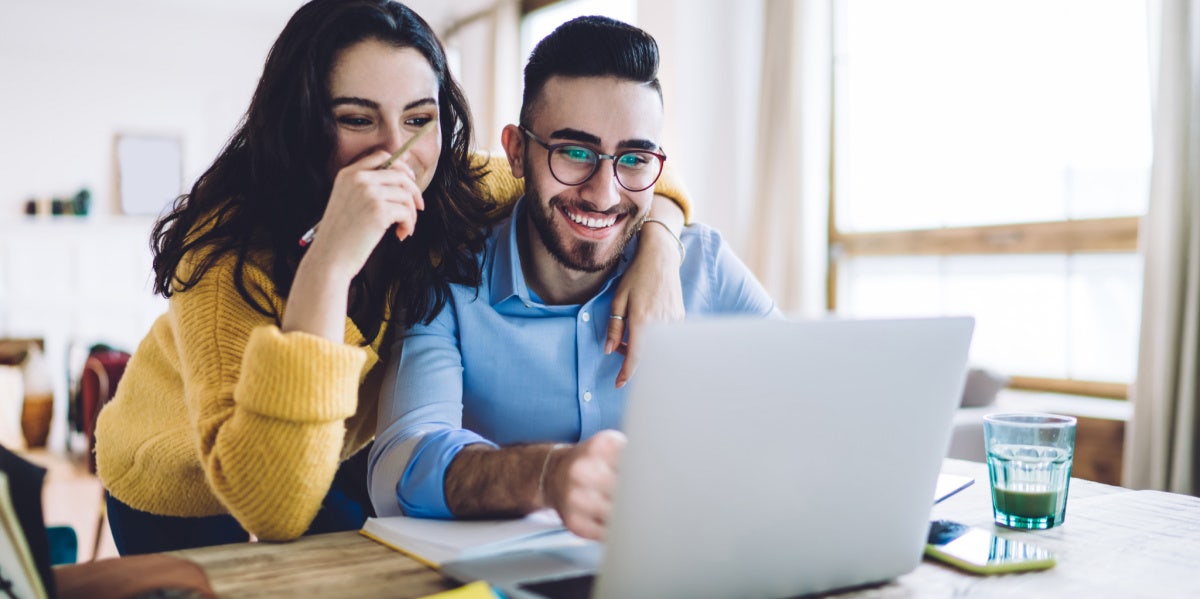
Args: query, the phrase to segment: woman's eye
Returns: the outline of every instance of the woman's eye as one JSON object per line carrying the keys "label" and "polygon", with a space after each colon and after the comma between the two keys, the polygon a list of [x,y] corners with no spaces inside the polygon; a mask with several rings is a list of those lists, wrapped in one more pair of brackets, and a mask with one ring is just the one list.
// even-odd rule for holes
{"label": "woman's eye", "polygon": [[412,126],[419,127],[423,126],[432,120],[433,117],[423,116],[421,117],[413,117],[405,120],[405,124]]}
{"label": "woman's eye", "polygon": [[373,123],[371,120],[363,117],[351,116],[343,116],[336,119],[339,124],[355,128],[361,128],[369,126]]}

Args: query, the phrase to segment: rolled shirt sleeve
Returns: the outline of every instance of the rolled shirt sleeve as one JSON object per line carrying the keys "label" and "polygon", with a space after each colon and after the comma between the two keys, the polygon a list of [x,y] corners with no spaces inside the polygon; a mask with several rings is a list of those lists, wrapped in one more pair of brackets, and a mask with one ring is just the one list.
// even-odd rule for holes
{"label": "rolled shirt sleeve", "polygon": [[462,428],[462,359],[458,346],[454,306],[451,300],[429,325],[417,324],[396,340],[379,400],[379,427],[368,465],[369,491],[376,513],[381,516],[402,515],[431,518],[453,518],[444,496],[445,472],[459,451],[465,446],[480,443],[497,446],[474,432]]}

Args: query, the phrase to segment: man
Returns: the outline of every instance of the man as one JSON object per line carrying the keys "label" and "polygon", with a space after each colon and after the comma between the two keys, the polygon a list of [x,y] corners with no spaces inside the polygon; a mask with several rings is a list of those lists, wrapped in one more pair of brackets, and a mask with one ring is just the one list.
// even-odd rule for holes
{"label": "man", "polygon": [[[608,320],[624,317],[611,312],[613,290],[637,247],[639,228],[663,224],[646,218],[665,155],[658,143],[662,132],[663,102],[657,77],[658,49],[654,39],[640,29],[602,17],[584,17],[563,25],[535,47],[527,66],[520,125],[507,125],[501,136],[514,176],[525,179],[526,191],[510,218],[495,226],[484,252],[481,287],[455,287],[445,309],[427,325],[416,325],[401,338],[381,395],[378,434],[370,460],[371,495],[378,513],[440,518],[518,515],[547,507],[555,508],[569,529],[586,538],[602,539],[624,436],[618,432],[626,391],[613,384],[622,362],[605,343]],[[695,224],[685,230],[679,245],[684,306],[689,316],[737,313],[778,316],[777,308],[753,276],[712,229]]]}

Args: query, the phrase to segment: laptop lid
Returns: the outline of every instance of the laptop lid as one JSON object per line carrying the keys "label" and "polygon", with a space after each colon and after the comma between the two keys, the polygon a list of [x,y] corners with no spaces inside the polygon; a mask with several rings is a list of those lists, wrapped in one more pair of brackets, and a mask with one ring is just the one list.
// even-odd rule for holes
{"label": "laptop lid", "polygon": [[839,320],[800,322],[717,320],[653,330],[648,338],[638,380],[628,400],[625,425],[629,441],[622,458],[617,492],[607,534],[608,547],[597,582],[596,596],[785,597],[886,580],[913,570],[921,558],[936,480],[948,445],[953,414],[961,397],[973,322],[972,318],[859,321]]}
{"label": "laptop lid", "polygon": [[[592,597],[785,597],[884,581],[913,570],[922,556],[936,480],[948,445],[953,414],[961,397],[973,320],[969,318],[787,321],[734,318],[667,324],[646,332],[643,362],[628,396],[624,425],[629,442],[624,452],[602,559]],[[590,568],[575,550],[531,556],[510,555],[480,563],[448,564],[442,571],[461,580],[487,578],[515,597],[537,596],[524,581],[552,577],[553,563],[567,562],[558,576],[578,574]],[[532,559],[542,565],[525,571],[522,565]]]}

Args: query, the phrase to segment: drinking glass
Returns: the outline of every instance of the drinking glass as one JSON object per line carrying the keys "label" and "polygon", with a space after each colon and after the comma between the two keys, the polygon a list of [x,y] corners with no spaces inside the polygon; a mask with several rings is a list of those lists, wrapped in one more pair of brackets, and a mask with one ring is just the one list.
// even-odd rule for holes
{"label": "drinking glass", "polygon": [[1022,529],[1047,529],[1061,524],[1064,520],[1073,456],[1077,420],[1073,417],[1047,414],[992,414],[984,417],[984,433],[995,522],[1006,527]]}

